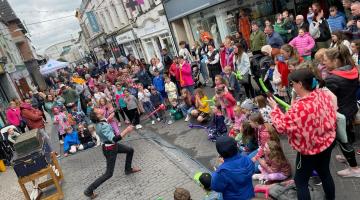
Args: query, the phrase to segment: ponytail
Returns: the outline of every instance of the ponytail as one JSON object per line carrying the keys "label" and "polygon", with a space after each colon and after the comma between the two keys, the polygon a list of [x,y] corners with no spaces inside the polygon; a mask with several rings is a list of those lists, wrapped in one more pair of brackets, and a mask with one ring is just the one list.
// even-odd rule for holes
{"label": "ponytail", "polygon": [[325,55],[331,60],[338,60],[341,64],[341,66],[336,66],[339,67],[347,65],[354,66],[355,66],[355,64],[350,53],[349,49],[345,45],[341,44],[336,47],[328,49],[325,51]]}

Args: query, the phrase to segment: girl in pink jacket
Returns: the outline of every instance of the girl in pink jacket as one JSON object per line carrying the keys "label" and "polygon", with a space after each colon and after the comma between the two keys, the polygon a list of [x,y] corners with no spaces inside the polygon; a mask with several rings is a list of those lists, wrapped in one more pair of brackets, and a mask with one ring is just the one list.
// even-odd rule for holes
{"label": "girl in pink jacket", "polygon": [[311,60],[311,52],[315,45],[315,41],[314,40],[310,35],[308,32],[307,34],[303,28],[301,28],[300,27],[298,36],[296,37],[288,43],[292,46],[298,51],[299,55],[303,57],[305,61],[306,60]]}
{"label": "girl in pink jacket", "polygon": [[182,56],[179,56],[179,65],[177,69],[177,77],[179,77],[180,84],[181,88],[186,88],[192,95],[194,91],[194,81],[192,77],[192,72],[190,64],[186,61],[184,59]]}

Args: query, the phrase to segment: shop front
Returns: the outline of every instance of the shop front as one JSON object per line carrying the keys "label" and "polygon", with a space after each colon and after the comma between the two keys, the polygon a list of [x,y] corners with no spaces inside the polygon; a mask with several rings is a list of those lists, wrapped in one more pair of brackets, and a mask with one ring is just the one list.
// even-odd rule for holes
{"label": "shop front", "polygon": [[106,40],[106,42],[109,47],[110,51],[111,51],[113,56],[115,57],[113,58],[117,58],[121,56],[121,52],[119,47],[118,49],[117,40],[116,42],[116,37],[114,36],[109,36]]}
{"label": "shop front", "polygon": [[116,36],[116,40],[118,45],[123,52],[123,54],[124,56],[129,55],[133,55],[137,58],[140,59],[140,58],[144,58],[144,52],[141,43],[142,42],[138,39],[137,39],[132,30],[125,32]]}
{"label": "shop front", "polygon": [[150,61],[151,58],[156,57],[161,58],[161,50],[166,48],[171,55],[177,55],[175,47],[174,42],[171,35],[166,17],[163,15],[157,19],[149,18],[145,19],[141,25],[134,29],[135,32],[138,38],[140,38],[145,51],[146,56],[146,60]]}
{"label": "shop front", "polygon": [[101,59],[109,58],[112,57],[112,53],[111,50],[106,42],[104,35],[103,34],[96,37],[89,42],[90,46],[90,47],[93,51],[94,55],[95,56],[97,61],[99,61]]}
{"label": "shop front", "polygon": [[[295,16],[295,15],[300,14],[306,15],[308,8],[312,1],[298,0],[255,0],[251,1],[245,0],[239,0],[217,1],[209,0],[205,5],[200,2],[204,0],[194,1],[189,0],[179,1],[170,0],[164,3],[165,9],[170,22],[171,22],[174,34],[177,40],[184,40],[185,37],[188,42],[196,41],[200,41],[200,37],[201,33],[206,32],[212,36],[215,42],[216,47],[218,47],[227,35],[233,35],[238,31],[242,32],[243,27],[239,25],[241,20],[245,20],[246,23],[250,24],[250,21],[257,21],[261,24],[264,24],[265,19],[275,20],[275,14],[280,13],[285,9]],[[332,0],[319,0],[320,4],[326,9],[330,5]]]}

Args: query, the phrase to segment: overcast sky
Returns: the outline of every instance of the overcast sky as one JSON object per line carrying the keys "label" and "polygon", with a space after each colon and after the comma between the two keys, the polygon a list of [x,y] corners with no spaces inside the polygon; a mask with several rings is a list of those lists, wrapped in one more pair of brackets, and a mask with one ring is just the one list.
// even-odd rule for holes
{"label": "overcast sky", "polygon": [[80,7],[81,0],[8,0],[16,14],[25,24],[29,24],[46,20],[51,19],[59,18],[72,15],[74,17],[70,17],[53,21],[36,24],[27,26],[29,32],[34,46],[35,46],[39,54],[43,54],[43,51],[48,47],[53,44],[73,38],[77,38],[80,27],[77,19],[75,18],[75,10]]}

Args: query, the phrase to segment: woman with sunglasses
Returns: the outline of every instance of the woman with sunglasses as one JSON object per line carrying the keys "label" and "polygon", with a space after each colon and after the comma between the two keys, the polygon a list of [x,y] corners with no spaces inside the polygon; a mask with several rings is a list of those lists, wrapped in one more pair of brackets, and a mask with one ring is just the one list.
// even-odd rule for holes
{"label": "woman with sunglasses", "polygon": [[273,110],[271,114],[271,118],[273,125],[279,133],[286,134],[289,138],[289,142],[293,149],[297,150],[296,165],[296,170],[294,179],[296,186],[298,199],[305,200],[311,200],[308,183],[314,169],[318,173],[321,180],[326,197],[326,199],[335,199],[335,187],[333,179],[330,172],[329,165],[332,151],[336,134],[336,117],[335,106],[329,93],[322,89],[317,89],[317,81],[313,73],[308,69],[299,69],[289,74],[289,81],[299,98],[293,102],[289,110],[285,114],[280,110],[273,98],[269,98],[269,103]]}

